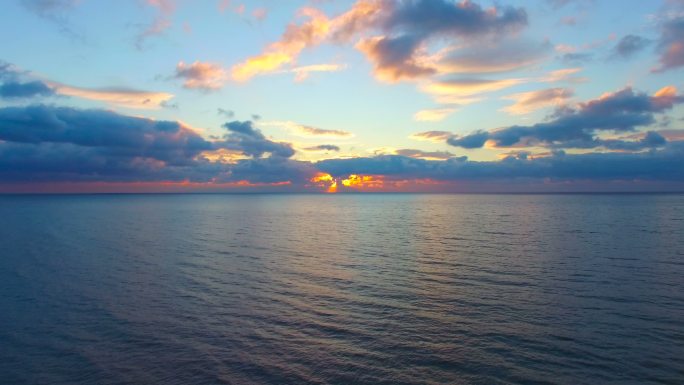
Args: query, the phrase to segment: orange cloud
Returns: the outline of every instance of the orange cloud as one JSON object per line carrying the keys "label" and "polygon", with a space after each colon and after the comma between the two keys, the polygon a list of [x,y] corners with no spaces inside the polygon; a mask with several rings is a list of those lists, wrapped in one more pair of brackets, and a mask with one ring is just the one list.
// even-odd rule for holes
{"label": "orange cloud", "polygon": [[113,105],[130,108],[141,109],[153,109],[158,108],[163,103],[173,98],[174,94],[159,92],[152,92],[128,89],[120,88],[110,88],[94,89],[75,87],[48,81],[47,84],[54,89],[56,93],[63,95],[105,102]]}
{"label": "orange cloud", "polygon": [[425,84],[421,87],[423,91],[430,94],[440,96],[456,96],[460,97],[495,91],[510,87],[528,81],[525,79],[517,79],[512,79],[493,80],[479,79],[458,79],[434,82]]}
{"label": "orange cloud", "polygon": [[257,75],[273,72],[285,65],[295,62],[297,57],[303,49],[320,43],[327,36],[330,26],[330,20],[320,11],[313,8],[304,8],[299,12],[300,16],[308,17],[308,21],[300,25],[294,24],[289,24],[280,41],[275,42],[268,46],[263,54],[247,59],[247,60],[232,67],[232,76],[235,81],[246,81]]}
{"label": "orange cloud", "polygon": [[587,78],[581,77],[571,76],[583,70],[580,68],[566,68],[568,69],[563,69],[552,71],[547,75],[538,79],[538,81],[543,82],[562,82],[579,83],[587,81]]}
{"label": "orange cloud", "polygon": [[420,141],[430,141],[438,143],[441,143],[454,136],[451,132],[445,131],[427,131],[413,134],[408,137],[412,139]]}
{"label": "orange cloud", "polygon": [[307,187],[317,187],[329,193],[333,193],[346,191],[374,191],[378,192],[387,191],[426,191],[425,186],[436,186],[450,183],[429,178],[403,179],[392,179],[382,175],[373,175],[351,174],[346,177],[335,177],[329,174],[320,172],[310,179],[311,184]]}
{"label": "orange cloud", "polygon": [[226,149],[223,148],[215,150],[202,152],[199,156],[209,161],[214,163],[231,164],[236,164],[239,160],[249,159],[250,157],[243,154],[242,150],[238,150]]}

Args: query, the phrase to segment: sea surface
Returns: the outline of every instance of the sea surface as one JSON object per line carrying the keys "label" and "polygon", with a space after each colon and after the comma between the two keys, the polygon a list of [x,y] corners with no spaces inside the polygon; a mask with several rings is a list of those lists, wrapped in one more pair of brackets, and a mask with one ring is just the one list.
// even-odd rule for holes
{"label": "sea surface", "polygon": [[606,384],[684,384],[684,195],[415,195],[409,194],[265,195],[124,195],[0,196],[0,384]]}

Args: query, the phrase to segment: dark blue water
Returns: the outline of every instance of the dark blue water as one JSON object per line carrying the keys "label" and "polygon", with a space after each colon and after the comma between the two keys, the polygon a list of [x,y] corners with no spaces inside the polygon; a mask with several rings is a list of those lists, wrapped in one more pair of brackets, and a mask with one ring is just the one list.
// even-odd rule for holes
{"label": "dark blue water", "polygon": [[124,195],[106,196],[0,196],[0,384],[648,384],[684,384],[684,195]]}

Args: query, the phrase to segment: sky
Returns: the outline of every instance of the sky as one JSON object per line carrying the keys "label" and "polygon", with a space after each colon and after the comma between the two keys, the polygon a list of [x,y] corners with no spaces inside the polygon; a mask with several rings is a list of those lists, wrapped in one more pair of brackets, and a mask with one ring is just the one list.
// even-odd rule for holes
{"label": "sky", "polygon": [[471,1],[435,0],[6,0],[0,18],[0,192],[497,192],[684,191],[684,1],[534,0]]}

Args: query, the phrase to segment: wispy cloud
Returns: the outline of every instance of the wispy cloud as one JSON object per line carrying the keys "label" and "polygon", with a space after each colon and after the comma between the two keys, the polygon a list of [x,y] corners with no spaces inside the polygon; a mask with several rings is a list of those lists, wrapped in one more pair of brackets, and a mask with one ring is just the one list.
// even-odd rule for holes
{"label": "wispy cloud", "polygon": [[295,73],[295,81],[300,82],[305,80],[309,77],[311,73],[322,72],[336,72],[344,70],[347,66],[343,64],[315,64],[317,65],[312,65],[297,67],[284,71],[285,72]]}
{"label": "wispy cloud", "polygon": [[336,145],[324,144],[323,145],[319,145],[307,147],[303,148],[304,151],[315,152],[338,152],[340,151],[340,147]]}
{"label": "wispy cloud", "polygon": [[329,20],[323,13],[313,8],[305,8],[300,11],[300,16],[310,19],[301,25],[294,24],[290,24],[280,41],[270,44],[263,53],[257,56],[250,58],[243,62],[235,65],[232,69],[232,78],[238,81],[246,81],[257,75],[273,72],[278,70],[283,66],[289,64],[294,63],[299,54],[307,47],[319,44],[326,36],[329,30]]}
{"label": "wispy cloud", "polygon": [[563,88],[551,88],[540,90],[518,93],[503,97],[503,99],[512,100],[516,103],[502,109],[502,110],[514,115],[518,115],[527,114],[539,109],[552,106],[558,107],[564,105],[574,94],[571,89]]}
{"label": "wispy cloud", "polygon": [[176,5],[175,0],[144,0],[146,5],[154,8],[157,14],[151,24],[145,27],[136,37],[135,44],[138,49],[143,49],[147,40],[152,37],[161,35],[172,26],[172,22],[171,18],[176,10]]}
{"label": "wispy cloud", "polygon": [[415,121],[430,122],[435,122],[443,120],[457,110],[454,108],[437,108],[435,109],[431,109],[421,110],[415,113],[413,117]]}
{"label": "wispy cloud", "polygon": [[55,82],[46,82],[54,89],[57,94],[104,102],[112,105],[129,108],[140,109],[152,109],[159,108],[161,104],[171,99],[174,95],[169,93],[145,91],[125,88],[88,88],[71,86]]}
{"label": "wispy cloud", "polygon": [[421,85],[421,89],[425,92],[436,97],[438,101],[442,103],[450,98],[456,102],[471,102],[477,99],[477,95],[484,93],[496,91],[511,87],[528,81],[528,79],[519,78],[503,79],[496,80],[490,79],[462,78],[451,79],[432,82]]}
{"label": "wispy cloud", "polygon": [[409,138],[414,140],[423,141],[429,141],[437,143],[442,143],[446,141],[446,140],[454,135],[453,133],[446,131],[424,131],[426,132],[421,132],[410,135]]}
{"label": "wispy cloud", "polygon": [[20,0],[22,5],[28,10],[39,17],[48,21],[57,26],[61,34],[78,41],[82,41],[86,38],[80,33],[75,31],[68,17],[68,12],[72,11],[78,4],[81,0]]}
{"label": "wispy cloud", "polygon": [[352,133],[347,131],[339,130],[325,129],[304,125],[289,121],[269,121],[259,123],[260,126],[272,126],[286,129],[292,133],[292,134],[304,137],[317,137],[340,138],[348,138],[353,137]]}
{"label": "wispy cloud", "polygon": [[446,151],[426,151],[415,149],[397,149],[395,153],[402,156],[419,159],[434,160],[444,160],[449,159],[455,156],[453,153]]}

